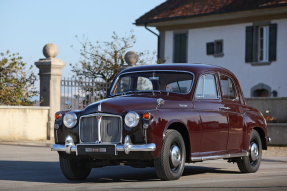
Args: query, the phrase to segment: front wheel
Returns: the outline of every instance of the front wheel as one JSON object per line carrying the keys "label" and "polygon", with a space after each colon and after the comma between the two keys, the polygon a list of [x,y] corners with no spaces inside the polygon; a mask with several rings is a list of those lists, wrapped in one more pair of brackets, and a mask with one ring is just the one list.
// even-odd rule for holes
{"label": "front wheel", "polygon": [[70,159],[64,158],[59,155],[60,166],[63,174],[68,180],[82,180],[86,179],[89,175],[91,171],[91,168],[89,168],[85,167],[84,162],[85,161],[77,161],[74,159]]}
{"label": "front wheel", "polygon": [[249,152],[249,156],[243,157],[237,161],[237,163],[239,170],[243,173],[255,173],[259,168],[261,162],[262,150],[262,145],[260,136],[256,130],[253,130],[251,133],[250,137]]}
{"label": "front wheel", "polygon": [[185,145],[183,139],[181,135],[178,131],[174,130],[167,130],[160,155],[157,159],[154,160],[154,164],[157,176],[162,180],[175,180],[179,179],[183,172],[185,164],[186,153],[185,149]]}

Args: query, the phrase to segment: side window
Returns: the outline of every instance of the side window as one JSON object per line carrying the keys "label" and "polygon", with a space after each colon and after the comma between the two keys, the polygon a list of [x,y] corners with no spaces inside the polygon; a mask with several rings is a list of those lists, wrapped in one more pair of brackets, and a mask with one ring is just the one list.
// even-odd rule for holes
{"label": "side window", "polygon": [[214,75],[212,74],[206,74],[208,75],[203,75],[200,79],[198,83],[197,89],[196,92],[196,98],[199,99],[216,99],[218,98],[218,94],[216,86],[216,79]]}
{"label": "side window", "polygon": [[223,99],[237,99],[236,89],[234,83],[231,79],[231,78],[225,75],[220,75],[220,80],[222,92]]}
{"label": "side window", "polygon": [[153,87],[152,83],[148,78],[144,77],[138,77],[137,82],[137,86],[136,90],[142,91],[147,90],[153,90]]}

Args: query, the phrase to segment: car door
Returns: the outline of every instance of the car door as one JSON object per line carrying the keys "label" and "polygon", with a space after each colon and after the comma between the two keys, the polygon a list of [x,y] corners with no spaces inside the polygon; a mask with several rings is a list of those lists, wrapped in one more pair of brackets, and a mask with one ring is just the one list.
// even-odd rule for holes
{"label": "car door", "polygon": [[230,75],[222,73],[220,73],[220,81],[222,97],[224,103],[224,107],[221,109],[223,110],[227,113],[228,117],[229,127],[229,134],[227,148],[228,153],[232,154],[233,153],[242,153],[243,143],[243,120],[242,109],[240,99],[238,95],[238,88],[234,80]]}
{"label": "car door", "polygon": [[201,122],[202,130],[201,147],[200,151],[201,156],[222,155],[226,154],[226,149],[228,137],[228,128],[227,113],[219,108],[224,107],[224,105],[220,96],[218,81],[218,77],[216,73],[207,73],[202,75],[198,81],[193,101],[195,109],[199,111]]}

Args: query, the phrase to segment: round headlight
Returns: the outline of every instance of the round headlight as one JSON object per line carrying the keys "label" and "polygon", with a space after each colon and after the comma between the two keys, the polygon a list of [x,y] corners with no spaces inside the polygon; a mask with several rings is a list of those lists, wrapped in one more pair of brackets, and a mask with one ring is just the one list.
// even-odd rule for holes
{"label": "round headlight", "polygon": [[127,113],[125,117],[125,123],[128,127],[132,128],[138,125],[139,121],[139,116],[136,112],[132,111],[131,111]]}
{"label": "round headlight", "polygon": [[75,113],[69,112],[70,113],[66,113],[64,116],[63,121],[64,125],[68,128],[72,128],[76,125],[77,121],[77,117]]}

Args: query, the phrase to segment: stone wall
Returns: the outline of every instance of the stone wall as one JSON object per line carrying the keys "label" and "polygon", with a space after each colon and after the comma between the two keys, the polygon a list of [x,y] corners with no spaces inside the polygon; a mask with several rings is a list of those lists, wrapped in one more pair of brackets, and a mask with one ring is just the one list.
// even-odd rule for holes
{"label": "stone wall", "polygon": [[49,107],[22,106],[0,106],[0,141],[28,140],[33,141],[43,140],[47,140],[47,131],[48,117]]}
{"label": "stone wall", "polygon": [[[251,106],[257,109],[264,115],[270,115],[270,117],[274,117],[280,122],[287,122],[287,97],[277,97],[279,98],[273,97],[263,97],[261,98],[245,98],[246,103]],[[269,113],[265,113],[268,109]]]}
{"label": "stone wall", "polygon": [[267,128],[268,136],[271,137],[272,140],[271,143],[268,144],[271,146],[287,146],[287,123],[268,123]]}

